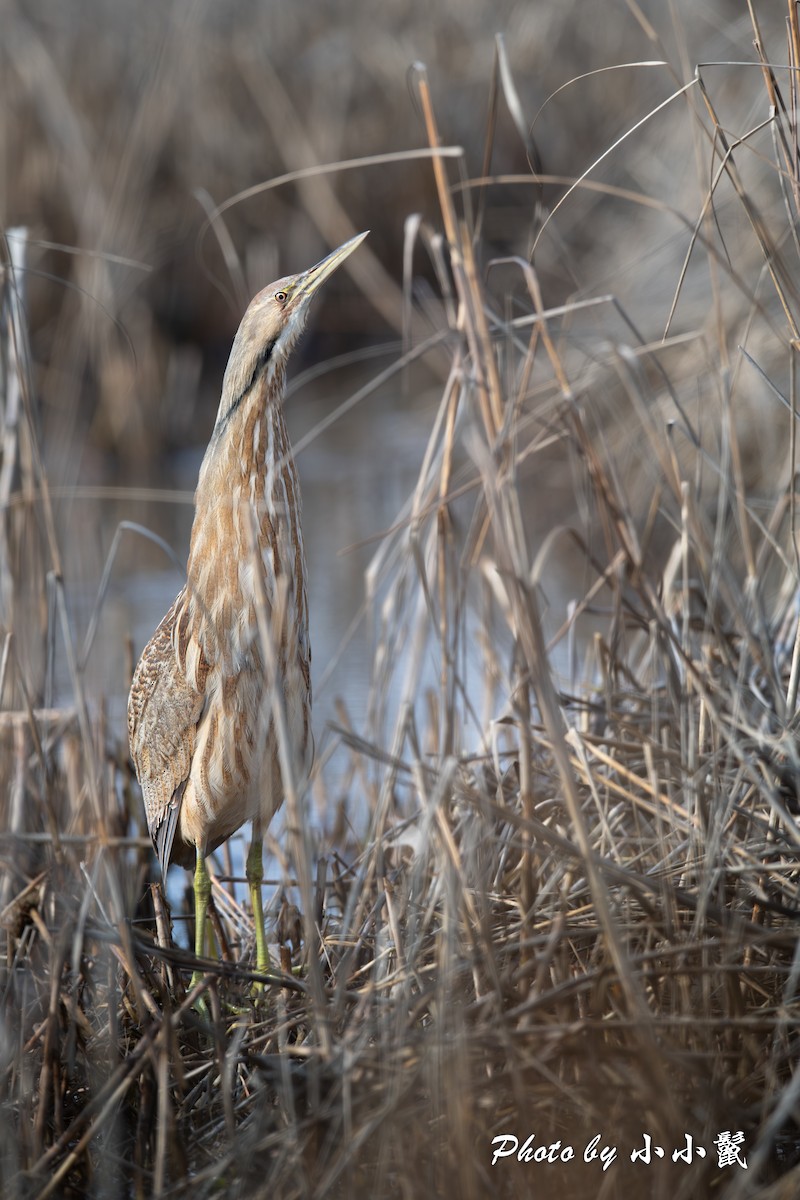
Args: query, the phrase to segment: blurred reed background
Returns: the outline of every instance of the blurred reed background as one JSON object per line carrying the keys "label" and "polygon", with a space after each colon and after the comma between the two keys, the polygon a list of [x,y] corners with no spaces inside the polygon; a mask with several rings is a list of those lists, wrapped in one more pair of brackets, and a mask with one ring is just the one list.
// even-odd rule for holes
{"label": "blurred reed background", "polygon": [[[798,193],[794,5],[648,0],[352,4],[35,2],[0,1],[0,225],[4,230],[1,658],[3,1005],[0,1176],[4,1196],[89,1195],[440,1195],[457,1178],[459,1195],[642,1196],[640,1175],[566,1167],[546,1191],[530,1168],[490,1167],[493,1134],[537,1128],[573,1141],[603,1120],[620,1143],[743,1128],[753,1157],[749,1176],[702,1161],[652,1167],[647,1195],[791,1196],[796,1185],[795,1017],[797,584],[793,477]],[[286,415],[298,454],[309,565],[318,772],[295,833],[274,840],[271,910],[284,968],[303,965],[305,981],[274,988],[276,1008],[231,1028],[219,998],[247,996],[252,920],[242,907],[237,852],[219,858],[216,896],[223,965],[212,987],[215,1035],[208,1041],[181,999],[186,955],[169,947],[125,742],[124,708],[132,663],[178,589],[192,515],[192,494],[237,320],[254,291],[368,227],[372,236],[320,296],[294,364]]]}

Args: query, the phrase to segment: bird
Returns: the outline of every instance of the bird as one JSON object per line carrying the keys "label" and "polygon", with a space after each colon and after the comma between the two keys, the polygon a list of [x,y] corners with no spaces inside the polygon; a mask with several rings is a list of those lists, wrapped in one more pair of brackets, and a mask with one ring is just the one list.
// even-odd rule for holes
{"label": "bird", "polygon": [[[246,876],[254,919],[257,972],[270,970],[262,904],[263,834],[285,798],[284,769],[301,781],[310,769],[313,754],[307,576],[301,524],[300,488],[283,413],[287,361],[304,327],[311,301],[323,283],[367,236],[367,231],[349,239],[309,270],[279,279],[259,292],[247,307],[234,339],[224,376],[217,416],[199,472],[185,583],[140,657],[132,679],[127,712],[130,753],[141,789],[147,824],[164,880],[171,861],[194,870],[195,954],[202,960],[212,888],[205,858],[249,820],[253,834],[246,860]],[[196,966],[190,987],[204,978]]]}

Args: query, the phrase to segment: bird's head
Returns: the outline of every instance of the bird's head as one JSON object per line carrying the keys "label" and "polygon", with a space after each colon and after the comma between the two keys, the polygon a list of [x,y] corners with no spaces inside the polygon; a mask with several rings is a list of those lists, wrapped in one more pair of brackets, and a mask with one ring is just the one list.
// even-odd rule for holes
{"label": "bird's head", "polygon": [[368,231],[353,237],[306,271],[277,280],[259,292],[248,306],[235,337],[224,379],[221,402],[217,419],[217,430],[226,422],[262,377],[282,378],[286,362],[304,326],[311,300],[321,285],[367,235]]}

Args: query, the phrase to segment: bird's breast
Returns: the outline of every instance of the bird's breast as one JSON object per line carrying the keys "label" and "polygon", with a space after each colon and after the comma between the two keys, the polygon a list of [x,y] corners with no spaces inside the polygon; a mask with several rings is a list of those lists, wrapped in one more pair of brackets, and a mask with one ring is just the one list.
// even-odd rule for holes
{"label": "bird's breast", "polygon": [[[287,752],[298,781],[311,760],[310,711],[311,695],[305,560],[300,525],[300,490],[280,411],[273,405],[265,412],[243,405],[232,417],[222,440],[210,448],[200,474],[187,575],[188,623],[197,646],[196,660],[205,667],[203,711],[198,726],[190,777],[181,813],[181,836],[187,841],[206,830],[209,846],[217,844],[247,820],[259,814],[267,821],[284,798],[280,764]],[[287,744],[279,747],[277,730],[284,730]],[[188,675],[193,658],[185,654]]]}

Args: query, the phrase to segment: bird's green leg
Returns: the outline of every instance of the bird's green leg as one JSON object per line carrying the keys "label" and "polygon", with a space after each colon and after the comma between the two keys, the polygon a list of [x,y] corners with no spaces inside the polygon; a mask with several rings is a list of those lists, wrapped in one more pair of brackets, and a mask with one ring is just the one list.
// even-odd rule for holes
{"label": "bird's green leg", "polygon": [[[261,885],[264,875],[262,837],[254,830],[246,862],[246,873],[254,919],[256,944],[256,969],[260,972],[269,972],[271,964],[265,933]],[[260,985],[257,990],[263,990]]]}
{"label": "bird's green leg", "polygon": [[[204,852],[198,847],[196,851],[196,866],[194,876],[195,920],[195,955],[199,958],[205,957],[205,949],[206,941],[205,937],[207,916],[211,895],[211,880],[206,865]],[[198,968],[193,973],[190,984],[190,989],[203,979],[203,972]]]}

